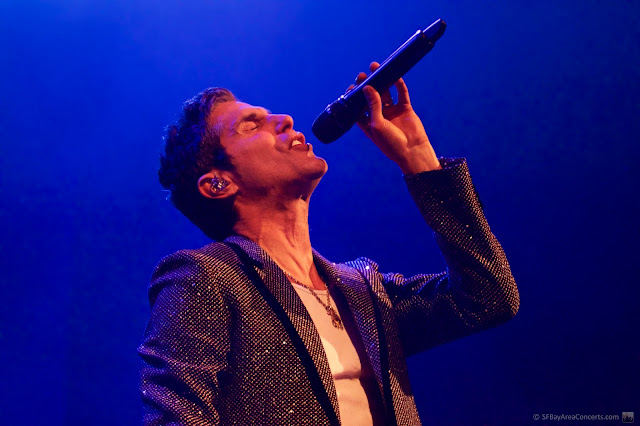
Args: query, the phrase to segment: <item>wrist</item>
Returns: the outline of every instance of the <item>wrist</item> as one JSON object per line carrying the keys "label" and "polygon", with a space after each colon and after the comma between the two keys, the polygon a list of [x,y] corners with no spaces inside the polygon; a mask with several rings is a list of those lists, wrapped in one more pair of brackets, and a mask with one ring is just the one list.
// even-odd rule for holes
{"label": "wrist", "polygon": [[430,145],[421,149],[411,152],[399,161],[397,163],[404,175],[408,176],[423,172],[442,169],[442,167],[432,147]]}

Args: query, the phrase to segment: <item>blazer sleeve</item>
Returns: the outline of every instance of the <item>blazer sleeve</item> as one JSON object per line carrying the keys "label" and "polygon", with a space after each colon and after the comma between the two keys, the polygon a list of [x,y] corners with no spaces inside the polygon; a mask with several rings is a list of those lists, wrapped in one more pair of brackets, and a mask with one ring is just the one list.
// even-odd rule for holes
{"label": "blazer sleeve", "polygon": [[519,308],[519,294],[503,249],[489,228],[464,159],[440,159],[443,169],[416,174],[405,178],[410,193],[428,224],[434,232],[436,241],[443,255],[447,268],[443,273],[406,278],[399,274],[381,274],[384,286],[394,308],[405,355],[408,356],[469,334],[501,324],[514,316]]}
{"label": "blazer sleeve", "polygon": [[140,391],[142,395],[145,425],[176,424],[184,425],[207,424],[215,425],[221,422],[216,408],[219,398],[219,391],[225,372],[228,368],[226,355],[229,351],[229,313],[219,287],[207,266],[207,260],[202,255],[189,251],[179,251],[161,260],[153,273],[149,288],[149,297],[151,308],[150,317],[142,343],[138,350],[142,360]]}

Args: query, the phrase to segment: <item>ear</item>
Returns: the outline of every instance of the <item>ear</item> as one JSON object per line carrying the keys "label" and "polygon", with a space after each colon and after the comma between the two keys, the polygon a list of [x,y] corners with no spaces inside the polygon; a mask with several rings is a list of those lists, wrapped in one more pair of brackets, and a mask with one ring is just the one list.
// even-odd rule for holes
{"label": "ear", "polygon": [[201,176],[198,180],[198,189],[201,195],[207,198],[214,199],[224,199],[234,195],[237,193],[238,187],[233,183],[232,178],[228,172],[213,170],[212,171]]}

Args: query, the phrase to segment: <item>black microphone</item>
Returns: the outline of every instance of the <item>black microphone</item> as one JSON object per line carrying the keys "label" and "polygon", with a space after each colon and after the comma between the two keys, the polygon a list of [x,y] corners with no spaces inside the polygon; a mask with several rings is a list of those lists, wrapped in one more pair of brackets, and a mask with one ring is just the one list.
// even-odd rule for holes
{"label": "black microphone", "polygon": [[335,101],[327,106],[325,110],[317,117],[312,126],[312,131],[319,140],[324,143],[330,143],[336,140],[350,129],[362,115],[367,105],[366,99],[362,90],[364,86],[369,85],[381,93],[388,89],[417,63],[433,48],[434,44],[444,33],[446,25],[442,19],[438,19],[423,31],[419,30],[392,54],[370,75],[362,82],[346,94],[341,96]]}

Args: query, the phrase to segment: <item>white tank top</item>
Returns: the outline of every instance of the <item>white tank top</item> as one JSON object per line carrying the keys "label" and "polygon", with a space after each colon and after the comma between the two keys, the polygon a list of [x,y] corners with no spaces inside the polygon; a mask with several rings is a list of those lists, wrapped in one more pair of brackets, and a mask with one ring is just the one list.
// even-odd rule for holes
{"label": "white tank top", "polygon": [[[347,332],[346,328],[341,330],[333,326],[331,318],[308,288],[298,284],[291,283],[304,304],[319,333],[328,361],[335,385],[339,406],[341,425],[370,426],[374,424],[370,401],[364,386],[376,382],[369,368],[364,368],[353,342]],[[351,316],[343,310],[339,311],[343,323],[352,322]],[[327,290],[314,290],[321,300],[326,304]],[[331,296],[331,306],[336,310],[336,303]],[[361,346],[362,342],[355,342]]]}

